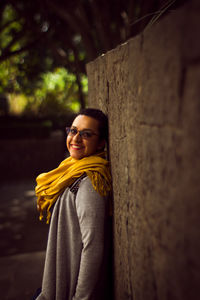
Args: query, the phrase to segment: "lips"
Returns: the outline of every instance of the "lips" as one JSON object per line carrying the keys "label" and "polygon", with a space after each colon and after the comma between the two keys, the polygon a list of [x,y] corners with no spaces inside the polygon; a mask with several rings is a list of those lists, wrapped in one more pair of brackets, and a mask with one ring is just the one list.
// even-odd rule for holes
{"label": "lips", "polygon": [[75,150],[79,150],[83,148],[84,147],[78,146],[80,145],[71,144],[70,147]]}

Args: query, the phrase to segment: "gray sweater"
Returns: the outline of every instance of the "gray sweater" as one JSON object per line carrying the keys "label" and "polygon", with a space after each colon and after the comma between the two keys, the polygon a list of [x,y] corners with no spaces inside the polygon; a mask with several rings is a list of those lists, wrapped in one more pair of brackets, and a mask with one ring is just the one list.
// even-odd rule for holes
{"label": "gray sweater", "polygon": [[107,299],[107,292],[106,288],[107,280],[107,273],[106,268],[108,264],[107,247],[108,216],[107,212],[108,204],[108,200],[100,196],[94,189],[89,178],[87,177],[75,182],[71,188],[67,188],[57,200],[53,210],[50,226],[48,240],[42,286],[42,291],[37,300],[99,300]]}

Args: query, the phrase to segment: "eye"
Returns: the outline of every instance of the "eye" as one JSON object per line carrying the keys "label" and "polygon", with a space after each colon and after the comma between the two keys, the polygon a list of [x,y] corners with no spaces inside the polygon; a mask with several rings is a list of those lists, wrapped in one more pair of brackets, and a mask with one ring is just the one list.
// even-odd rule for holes
{"label": "eye", "polygon": [[92,133],[88,131],[82,131],[82,137],[88,139],[86,138],[90,138],[92,135]]}
{"label": "eye", "polygon": [[77,130],[73,128],[72,129],[71,127],[70,132],[72,135],[76,135],[77,134]]}

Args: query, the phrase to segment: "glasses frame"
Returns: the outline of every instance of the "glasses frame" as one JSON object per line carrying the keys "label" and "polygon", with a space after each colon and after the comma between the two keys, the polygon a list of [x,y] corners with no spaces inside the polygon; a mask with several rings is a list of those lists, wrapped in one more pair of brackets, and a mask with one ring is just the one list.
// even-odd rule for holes
{"label": "glasses frame", "polygon": [[[83,139],[87,140],[91,138],[92,138],[93,135],[99,136],[100,135],[95,133],[89,129],[87,130],[88,129],[82,130],[78,130],[75,128],[67,127],[65,128],[67,135],[71,136],[75,136],[75,135],[79,134],[79,136]],[[92,135],[87,137],[85,136],[84,138],[83,134],[84,136],[84,133],[88,133]],[[76,133],[73,134],[71,131],[74,130]]]}

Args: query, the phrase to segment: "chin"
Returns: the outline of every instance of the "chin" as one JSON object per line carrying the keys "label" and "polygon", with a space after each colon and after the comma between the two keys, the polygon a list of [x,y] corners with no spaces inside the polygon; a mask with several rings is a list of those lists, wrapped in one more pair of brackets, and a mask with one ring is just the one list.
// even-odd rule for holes
{"label": "chin", "polygon": [[83,158],[84,156],[84,155],[72,153],[70,153],[70,156],[73,158],[78,160]]}
{"label": "chin", "polygon": [[81,159],[83,157],[75,155],[70,155],[71,157],[77,160]]}

